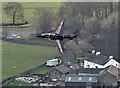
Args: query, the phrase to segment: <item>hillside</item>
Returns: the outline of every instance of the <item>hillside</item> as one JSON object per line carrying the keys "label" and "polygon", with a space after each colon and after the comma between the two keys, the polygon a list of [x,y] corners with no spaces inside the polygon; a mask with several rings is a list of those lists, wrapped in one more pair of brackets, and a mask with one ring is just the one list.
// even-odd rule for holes
{"label": "hillside", "polygon": [[[3,79],[4,79],[8,77],[13,76],[20,73],[32,68],[34,68],[34,67],[44,63],[45,62],[49,59],[52,59],[56,53],[55,54],[56,50],[54,47],[42,46],[25,45],[23,44],[17,44],[4,41],[1,43],[3,44],[2,57],[2,63]],[[14,66],[16,67],[14,70]]]}

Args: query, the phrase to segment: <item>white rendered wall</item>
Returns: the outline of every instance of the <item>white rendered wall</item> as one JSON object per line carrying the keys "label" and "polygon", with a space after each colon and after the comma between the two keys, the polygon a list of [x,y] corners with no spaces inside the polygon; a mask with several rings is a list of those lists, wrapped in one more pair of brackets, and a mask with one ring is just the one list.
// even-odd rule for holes
{"label": "white rendered wall", "polygon": [[112,59],[108,61],[104,66],[104,68],[108,66],[112,65],[120,69],[120,62],[119,64],[116,60]]}
{"label": "white rendered wall", "polygon": [[[104,66],[91,62],[90,61],[84,60],[84,68],[94,68],[98,67],[99,68],[104,68]],[[88,66],[89,64],[89,67]]]}

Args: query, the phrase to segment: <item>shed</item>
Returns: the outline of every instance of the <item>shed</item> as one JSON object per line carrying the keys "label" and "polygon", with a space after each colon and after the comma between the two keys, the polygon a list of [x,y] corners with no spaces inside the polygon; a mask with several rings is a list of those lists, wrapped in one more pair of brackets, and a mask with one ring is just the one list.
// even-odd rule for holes
{"label": "shed", "polygon": [[64,65],[59,65],[61,66],[58,66],[47,74],[51,79],[63,80],[66,74],[69,74],[71,70],[70,68]]}

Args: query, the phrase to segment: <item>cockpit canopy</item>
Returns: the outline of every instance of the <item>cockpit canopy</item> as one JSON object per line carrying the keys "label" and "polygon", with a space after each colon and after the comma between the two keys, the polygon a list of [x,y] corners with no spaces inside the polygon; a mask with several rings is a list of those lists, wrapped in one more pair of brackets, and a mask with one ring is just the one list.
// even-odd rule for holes
{"label": "cockpit canopy", "polygon": [[45,36],[55,35],[56,34],[48,33],[44,33],[40,35]]}

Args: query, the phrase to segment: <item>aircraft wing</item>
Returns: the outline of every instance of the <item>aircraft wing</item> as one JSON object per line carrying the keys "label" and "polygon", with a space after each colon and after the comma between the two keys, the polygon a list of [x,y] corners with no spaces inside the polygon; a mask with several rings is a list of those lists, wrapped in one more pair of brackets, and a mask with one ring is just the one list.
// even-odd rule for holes
{"label": "aircraft wing", "polygon": [[59,50],[61,54],[65,54],[64,53],[63,41],[59,40],[55,40],[56,43]]}
{"label": "aircraft wing", "polygon": [[55,33],[57,34],[61,34],[59,35],[63,34],[64,22],[64,20],[62,20],[57,27]]}

